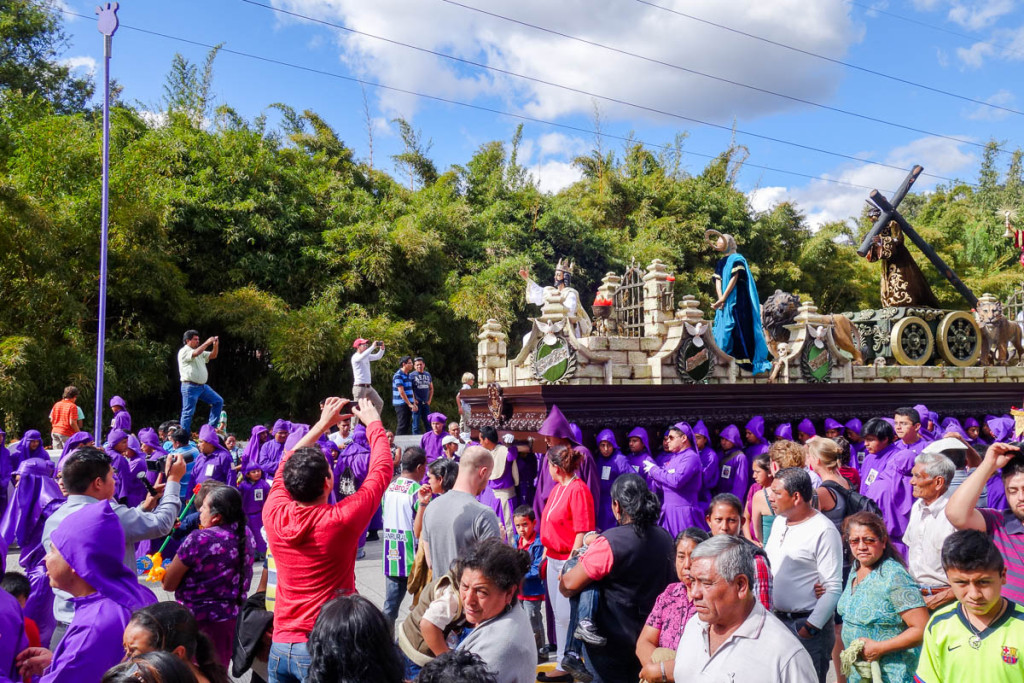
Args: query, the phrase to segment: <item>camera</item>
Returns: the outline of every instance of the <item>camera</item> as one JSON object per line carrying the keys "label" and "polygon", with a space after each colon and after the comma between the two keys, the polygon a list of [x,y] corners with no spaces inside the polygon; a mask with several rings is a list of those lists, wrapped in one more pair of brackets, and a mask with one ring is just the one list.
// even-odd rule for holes
{"label": "camera", "polygon": [[[146,461],[148,471],[157,472],[166,472],[166,463],[168,456],[158,458]],[[182,454],[186,463],[190,463],[194,460],[194,456],[192,453]]]}

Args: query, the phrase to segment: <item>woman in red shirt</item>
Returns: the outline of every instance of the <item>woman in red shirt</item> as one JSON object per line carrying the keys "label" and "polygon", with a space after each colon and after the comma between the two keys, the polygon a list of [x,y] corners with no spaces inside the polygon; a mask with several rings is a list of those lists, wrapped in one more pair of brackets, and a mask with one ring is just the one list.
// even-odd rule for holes
{"label": "woman in red shirt", "polygon": [[[557,445],[548,450],[546,456],[550,474],[556,485],[549,497],[543,510],[541,524],[541,540],[547,559],[547,581],[548,595],[554,617],[558,651],[554,661],[561,662],[563,656],[570,616],[570,600],[559,592],[559,577],[562,567],[573,551],[582,547],[585,533],[595,529],[595,512],[593,496],[589,488],[576,474],[582,455],[565,445]],[[557,669],[546,675],[548,681],[570,675]]]}

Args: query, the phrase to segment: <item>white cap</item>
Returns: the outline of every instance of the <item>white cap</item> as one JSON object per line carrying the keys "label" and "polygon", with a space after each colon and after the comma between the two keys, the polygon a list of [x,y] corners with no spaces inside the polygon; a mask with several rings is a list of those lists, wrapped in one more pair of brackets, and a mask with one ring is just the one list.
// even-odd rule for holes
{"label": "white cap", "polygon": [[934,454],[939,454],[949,450],[967,450],[968,446],[961,441],[951,437],[940,439],[929,444],[923,451],[923,453]]}
{"label": "white cap", "polygon": [[446,435],[442,440],[441,446],[443,447],[451,443],[458,444],[462,443],[458,439],[450,435]]}

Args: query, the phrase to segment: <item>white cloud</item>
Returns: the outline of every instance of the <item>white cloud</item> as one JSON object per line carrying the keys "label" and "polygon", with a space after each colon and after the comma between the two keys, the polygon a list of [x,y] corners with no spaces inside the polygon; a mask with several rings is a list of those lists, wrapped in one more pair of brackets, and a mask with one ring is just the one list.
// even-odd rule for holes
{"label": "white cloud", "polygon": [[969,48],[957,48],[956,51],[958,57],[964,65],[973,68],[980,68],[986,58],[991,56],[996,52],[990,42],[977,42]]}
{"label": "white cloud", "polygon": [[97,62],[93,57],[87,56],[74,56],[63,60],[59,63],[73,70],[81,68],[91,73],[95,72],[97,66]]}
{"label": "white cloud", "polygon": [[[803,187],[767,187],[755,189],[748,194],[748,201],[755,210],[766,211],[782,201],[795,202],[805,214],[809,225],[816,229],[826,222],[847,220],[858,216],[870,191],[862,188],[876,188],[886,195],[900,185],[906,175],[905,171],[874,165],[846,164],[829,173],[822,174],[823,177],[863,187],[853,187],[815,179]],[[973,154],[964,151],[962,144],[942,138],[928,137],[915,140],[906,145],[891,150],[881,162],[905,168],[918,164],[923,165],[926,174],[950,177],[978,161]],[[935,180],[924,175],[915,183],[915,191],[920,192],[934,186]],[[866,157],[875,155],[860,153]]]}
{"label": "white cloud", "polygon": [[168,117],[167,112],[146,110],[140,110],[139,113],[140,118],[151,128],[160,128],[166,126],[168,122]]}
{"label": "white cloud", "polygon": [[949,20],[971,30],[979,30],[991,27],[998,19],[1014,10],[1014,0],[972,0],[967,2],[955,1],[948,14]]}
{"label": "white cloud", "polygon": [[541,191],[555,193],[581,179],[582,174],[579,168],[569,162],[550,160],[537,165],[529,166],[527,169]]}
{"label": "white cloud", "polygon": [[[1009,116],[1010,112],[1000,109],[996,109],[982,105],[979,105],[965,115],[969,120],[995,121],[1002,120]],[[986,103],[1007,107],[1011,107],[1015,104],[1016,98],[1011,92],[1005,89],[1002,89],[991,96],[985,99]]]}
{"label": "white cloud", "polygon": [[[664,110],[716,121],[745,120],[794,108],[793,103],[551,35],[434,0],[273,0],[276,6],[411,44],[481,62],[498,68]],[[807,99],[826,100],[842,79],[838,68],[636,3],[621,2],[596,5],[589,0],[522,0],[516,4],[494,0],[474,0],[479,8],[615,47]],[[507,105],[543,119],[592,111],[592,97],[460,64],[367,37],[338,32],[341,59],[356,72],[391,85],[457,99],[494,97],[506,100]],[[849,5],[842,0],[776,0],[767,3],[756,0],[673,0],[664,0],[683,11],[839,59],[862,37],[862,28],[851,19]],[[413,96],[385,92],[380,95],[382,108],[390,114],[412,115],[417,105]],[[612,120],[624,117],[658,119],[658,115],[602,100],[602,113]]]}

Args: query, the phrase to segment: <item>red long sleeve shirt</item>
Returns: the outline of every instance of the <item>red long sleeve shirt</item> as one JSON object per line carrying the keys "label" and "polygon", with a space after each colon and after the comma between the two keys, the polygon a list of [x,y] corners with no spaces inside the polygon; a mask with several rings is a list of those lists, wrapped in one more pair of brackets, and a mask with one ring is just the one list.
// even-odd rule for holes
{"label": "red long sleeve shirt", "polygon": [[[263,511],[263,519],[270,549],[276,561],[277,582],[273,641],[283,643],[306,643],[322,606],[337,593],[355,593],[354,566],[358,540],[381,502],[384,491],[392,477],[392,459],[386,434],[381,421],[369,424],[366,434],[372,449],[367,477],[356,493],[337,503],[303,507],[293,500],[285,489],[282,476],[275,477]],[[286,452],[277,471],[280,476],[293,452]]]}

